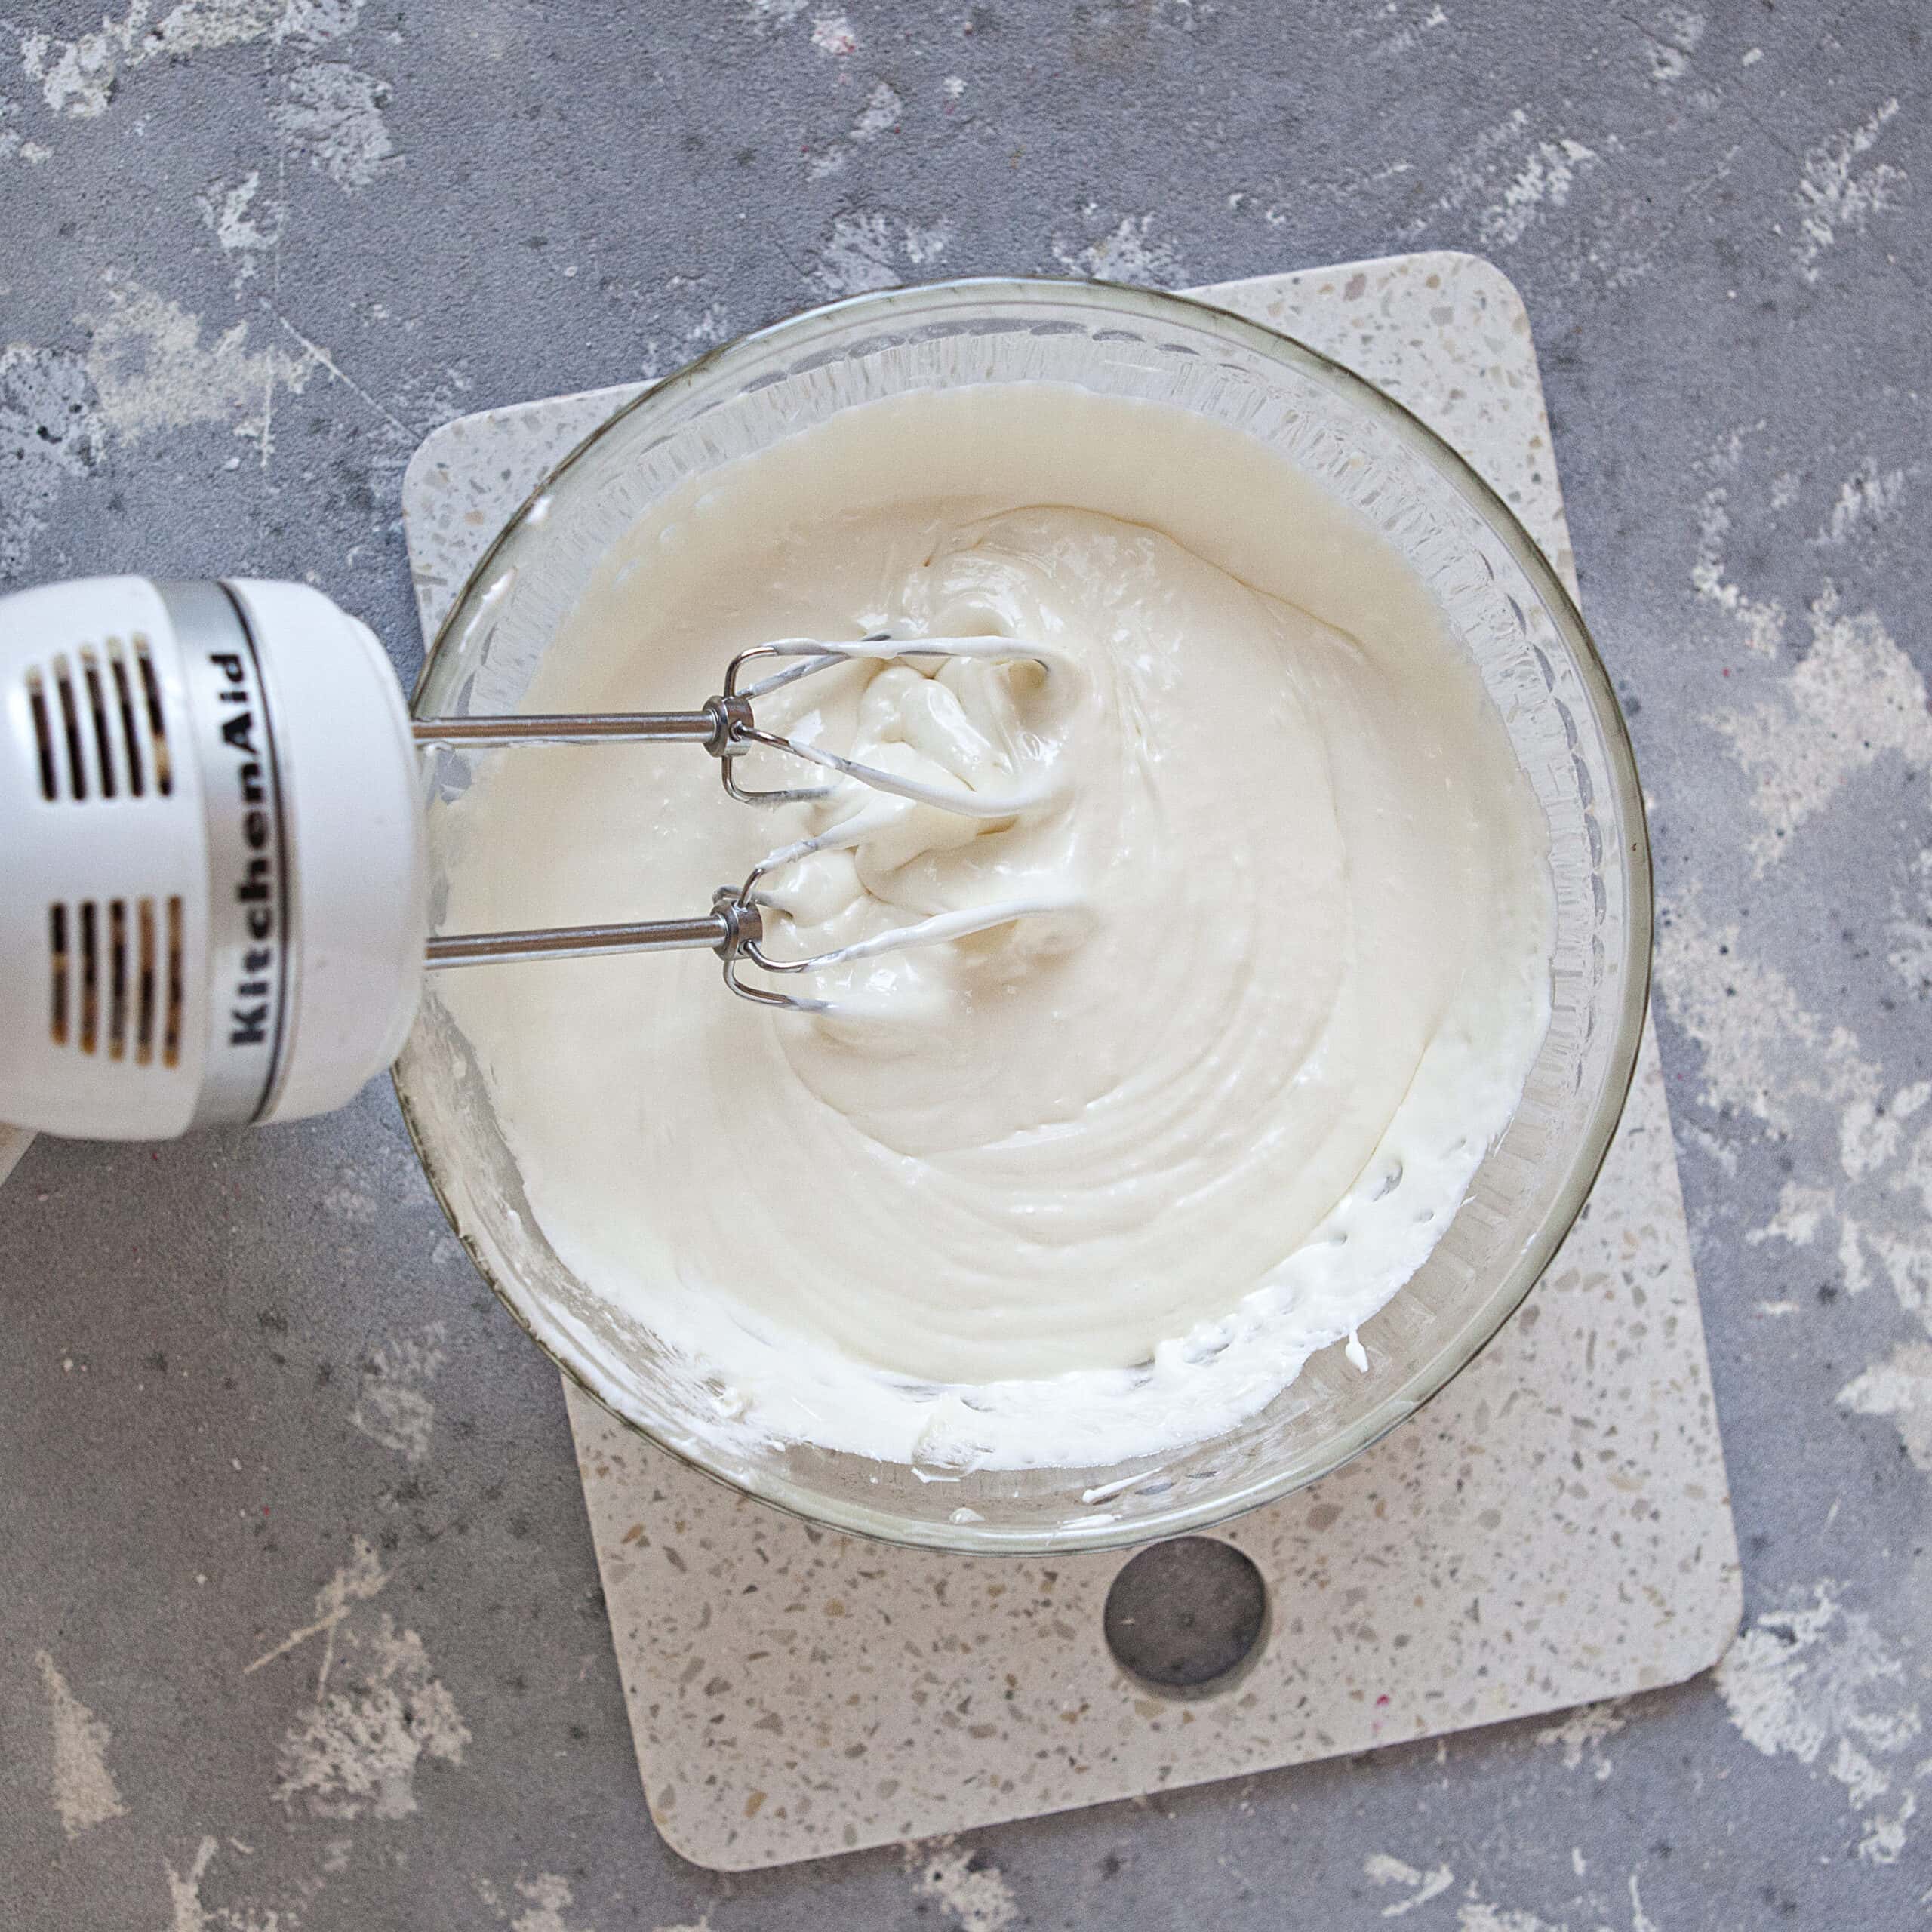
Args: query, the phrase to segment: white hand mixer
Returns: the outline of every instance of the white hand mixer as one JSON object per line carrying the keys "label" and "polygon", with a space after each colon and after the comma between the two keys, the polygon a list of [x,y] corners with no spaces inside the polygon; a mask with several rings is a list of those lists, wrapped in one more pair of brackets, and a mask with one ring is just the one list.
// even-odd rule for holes
{"label": "white hand mixer", "polygon": [[0,1121],[62,1134],[109,1139],[170,1138],[197,1125],[294,1119],[340,1106],[401,1050],[428,967],[704,947],[718,953],[731,990],[761,1004],[823,1012],[828,1004],[747,980],[745,968],[791,975],[988,929],[1050,908],[1020,900],[934,916],[809,958],[778,959],[766,950],[770,875],[814,851],[852,845],[866,832],[866,812],[774,853],[694,918],[428,937],[426,835],[417,748],[651,741],[697,743],[718,758],[727,792],[750,804],[775,805],[827,795],[833,786],[757,791],[739,785],[734,762],[753,746],[801,758],[872,789],[985,819],[1010,818],[1042,795],[925,784],[761,728],[753,706],[778,688],[855,658],[975,657],[1049,664],[1049,654],[1004,638],[869,638],[846,645],[791,639],[746,650],[731,662],[721,693],[693,712],[410,720],[386,654],[370,629],[306,586],[256,580],[167,583],[127,576],[58,583],[0,598]]}

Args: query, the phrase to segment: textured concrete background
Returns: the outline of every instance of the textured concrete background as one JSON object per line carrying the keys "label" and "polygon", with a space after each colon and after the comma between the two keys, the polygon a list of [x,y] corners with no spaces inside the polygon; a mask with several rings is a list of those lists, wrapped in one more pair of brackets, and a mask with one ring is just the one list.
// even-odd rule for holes
{"label": "textured concrete background", "polygon": [[554,1374],[480,1287],[438,1220],[385,1089],[312,1126],[140,1151],[38,1144],[0,1198],[0,1923],[186,1932],[506,1926],[521,1932],[872,1926],[1367,1927],[1398,1914],[1415,1932],[1916,1924],[1932,1892],[1932,1566],[1925,1553],[1932,1437],[1932,748],[1927,595],[1927,57],[1914,6],[1273,5],[1210,0],[921,7],[793,0],[403,8],[386,0],[137,0],[126,13],[14,1],[0,26],[0,577],[10,583],[103,569],[306,574],[417,657],[396,504],[401,463],[425,430],[459,410],[670,370],[702,346],[829,292],[989,268],[1191,283],[1427,244],[1479,249],[1518,281],[1536,321],[1590,617],[1628,703],[1654,808],[1662,906],[1659,1011],[1746,1563],[1746,1630],[1716,1678],[1614,1709],[985,1834],[979,1841],[731,1881],[694,1871],[657,1844],[644,1814]]}

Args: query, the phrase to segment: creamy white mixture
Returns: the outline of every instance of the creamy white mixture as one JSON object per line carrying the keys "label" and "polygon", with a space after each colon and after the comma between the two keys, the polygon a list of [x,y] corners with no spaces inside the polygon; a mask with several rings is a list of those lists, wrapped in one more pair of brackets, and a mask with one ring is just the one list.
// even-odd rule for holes
{"label": "creamy white mixture", "polygon": [[[540,711],[688,706],[713,689],[734,651],[774,637],[1002,632],[1048,645],[1054,666],[855,664],[772,698],[760,718],[904,773],[1031,802],[1013,816],[969,818],[861,792],[763,814],[722,798],[712,761],[691,748],[552,749],[495,761],[454,808],[453,929],[696,911],[771,848],[864,811],[866,835],[779,876],[774,951],[813,952],[933,914],[1016,898],[1060,909],[964,940],[842,968],[804,989],[845,1002],[841,1017],[771,1015],[729,997],[708,954],[482,968],[439,987],[472,1042],[544,1232],[572,1270],[689,1359],[728,1429],[926,1463],[1093,1467],[1212,1437],[1266,1404],[1316,1349],[1349,1338],[1420,1266],[1514,1109],[1547,1023],[1552,905],[1542,822],[1500,720],[1423,588],[1367,525],[1251,439],[1179,411],[1023,384],[857,408],[668,499],[622,543],[547,654],[526,702]],[[746,782],[799,783],[804,768],[766,762]]]}

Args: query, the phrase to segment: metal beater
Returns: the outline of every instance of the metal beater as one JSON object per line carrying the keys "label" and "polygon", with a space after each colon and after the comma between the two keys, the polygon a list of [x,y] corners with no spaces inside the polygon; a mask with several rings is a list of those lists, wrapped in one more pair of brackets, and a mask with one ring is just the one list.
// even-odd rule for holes
{"label": "metal beater", "polygon": [[[761,728],[753,710],[758,700],[837,666],[857,661],[961,658],[997,662],[1030,661],[1051,675],[1054,653],[1003,636],[900,638],[881,631],[848,645],[795,638],[742,651],[729,662],[721,692],[693,711],[448,718],[414,721],[412,733],[419,746],[479,749],[535,744],[694,743],[717,758],[724,791],[743,804],[771,808],[829,797],[835,784],[749,789],[737,782],[735,761],[755,747],[794,757],[875,791],[983,820],[1007,819],[1043,802],[1048,792],[1038,786],[995,795],[916,780]],[[432,968],[549,958],[709,948],[720,956],[725,984],[739,997],[762,1005],[814,1014],[835,1010],[834,1002],[777,991],[743,977],[746,965],[777,975],[802,974],[916,946],[966,937],[1060,907],[1042,900],[1010,900],[968,911],[937,915],[842,947],[799,959],[777,958],[765,950],[767,912],[777,909],[767,884],[774,874],[817,851],[851,848],[877,824],[862,811],[826,832],[777,849],[759,862],[739,885],[718,888],[709,912],[690,918],[430,937],[424,962]],[[748,666],[777,666],[746,681]]]}

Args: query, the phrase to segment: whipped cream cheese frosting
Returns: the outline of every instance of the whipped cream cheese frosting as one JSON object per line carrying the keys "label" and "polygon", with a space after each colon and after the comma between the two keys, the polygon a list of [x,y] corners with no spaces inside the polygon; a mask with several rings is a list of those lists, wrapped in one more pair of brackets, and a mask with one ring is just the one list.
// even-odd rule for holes
{"label": "whipped cream cheese frosting", "polygon": [[[1318,1349],[1346,1343],[1421,1266],[1512,1113],[1548,1024],[1553,905],[1543,820],[1498,714],[1423,585],[1367,524],[1255,440],[1185,411],[1048,384],[1011,384],[875,402],[715,469],[660,502],[603,561],[540,664],[525,703],[540,711],[685,707],[713,690],[734,652],[770,638],[1000,634],[1037,643],[1041,662],[863,660],[774,694],[760,722],[989,804],[973,817],[841,785],[828,799],[761,813],[724,798],[711,761],[681,747],[546,749],[487,763],[447,816],[451,928],[638,917],[697,909],[776,846],[838,828],[847,841],[773,875],[772,950],[801,957],[924,918],[1015,900],[1037,909],[1000,928],[789,983],[835,1004],[825,1017],[770,1013],[729,997],[708,954],[500,966],[447,977],[438,989],[469,1038],[544,1235],[569,1269],[686,1364],[721,1434],[797,1440],[920,1465],[1097,1467],[1212,1438],[1268,1404]],[[746,783],[810,783],[811,771],[771,759],[744,768]]]}

